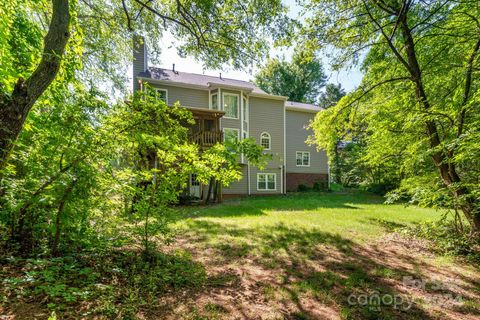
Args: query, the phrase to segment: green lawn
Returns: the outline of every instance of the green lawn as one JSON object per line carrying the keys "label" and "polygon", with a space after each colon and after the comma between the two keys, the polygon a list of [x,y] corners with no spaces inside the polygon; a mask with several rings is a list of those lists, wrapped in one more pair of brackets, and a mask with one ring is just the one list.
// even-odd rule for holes
{"label": "green lawn", "polygon": [[[183,302],[182,319],[402,319],[474,319],[480,315],[478,301],[480,289],[478,270],[470,265],[435,255],[424,241],[404,238],[394,231],[410,225],[439,219],[443,212],[399,204],[386,205],[381,197],[361,192],[339,193],[310,193],[231,200],[217,206],[188,208],[174,225],[178,235],[175,250],[185,251],[204,266],[208,276],[204,289]],[[449,283],[455,278],[454,287],[449,293],[453,297],[464,298],[461,304],[430,303],[443,298],[446,292],[428,289],[436,282]],[[348,298],[353,294],[355,298],[364,295],[382,297],[403,297],[404,304],[396,307],[386,302],[370,301],[366,304],[351,303]],[[421,280],[428,285],[424,290],[413,289],[404,283],[405,277]],[[413,302],[407,308],[404,301]]]}
{"label": "green lawn", "polygon": [[384,198],[365,192],[345,193],[313,193],[293,194],[286,196],[261,197],[226,201],[223,205],[210,207],[198,207],[189,209],[177,227],[190,229],[193,225],[218,224],[231,228],[238,228],[258,232],[264,229],[268,230],[280,226],[297,230],[320,230],[325,233],[337,234],[357,242],[367,241],[379,236],[386,231],[420,222],[437,220],[443,215],[440,211],[401,204],[391,205],[384,205]]}

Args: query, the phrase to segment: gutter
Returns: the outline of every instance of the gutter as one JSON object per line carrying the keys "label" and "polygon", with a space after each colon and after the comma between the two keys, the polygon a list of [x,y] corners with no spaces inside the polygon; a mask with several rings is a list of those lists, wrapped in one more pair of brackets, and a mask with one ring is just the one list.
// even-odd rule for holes
{"label": "gutter", "polygon": [[314,110],[303,108],[297,107],[285,106],[286,110],[291,111],[296,111],[310,113],[316,114],[317,113],[324,110],[325,109]]}
{"label": "gutter", "polygon": [[187,84],[182,82],[178,82],[167,80],[161,80],[150,78],[138,76],[137,78],[143,82],[149,83],[160,84],[177,87],[189,88],[202,90],[209,91],[210,89],[211,88],[205,86],[199,85]]}

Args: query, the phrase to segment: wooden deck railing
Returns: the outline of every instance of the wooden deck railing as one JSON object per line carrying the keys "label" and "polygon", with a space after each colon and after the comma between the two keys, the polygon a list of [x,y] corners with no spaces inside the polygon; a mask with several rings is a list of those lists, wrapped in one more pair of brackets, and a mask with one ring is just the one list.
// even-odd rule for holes
{"label": "wooden deck railing", "polygon": [[214,145],[219,142],[223,142],[223,132],[221,131],[201,131],[193,133],[190,137],[190,142],[198,144],[199,146],[206,147],[210,147]]}

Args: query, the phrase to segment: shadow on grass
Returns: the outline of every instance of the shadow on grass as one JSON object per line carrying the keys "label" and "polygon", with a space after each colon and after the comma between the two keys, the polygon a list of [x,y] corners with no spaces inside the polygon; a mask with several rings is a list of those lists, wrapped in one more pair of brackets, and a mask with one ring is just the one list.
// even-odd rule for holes
{"label": "shadow on grass", "polygon": [[181,215],[177,215],[176,219],[192,218],[199,217],[214,217],[218,218],[227,217],[259,216],[270,210],[281,211],[306,211],[328,208],[332,208],[352,210],[358,209],[360,205],[369,204],[380,204],[384,202],[383,198],[366,192],[354,191],[346,194],[342,193],[310,192],[275,196],[261,197],[255,197],[228,200],[223,204],[211,206],[205,206],[190,208],[186,208],[185,214]]}
{"label": "shadow on grass", "polygon": [[[387,231],[388,231],[392,232],[397,230],[398,229],[407,227],[407,224],[403,223],[399,223],[394,221],[378,218],[369,218],[368,217],[367,222],[382,227]],[[413,221],[412,224],[414,224]]]}
{"label": "shadow on grass", "polygon": [[[290,228],[283,224],[254,229],[226,226],[214,222],[198,220],[189,220],[188,227],[193,238],[202,239],[200,250],[214,249],[214,254],[210,254],[217,267],[236,265],[242,269],[241,275],[232,273],[222,274],[220,278],[229,280],[220,285],[226,286],[238,296],[246,295],[241,299],[246,301],[250,299],[247,288],[242,283],[242,278],[249,277],[249,271],[253,274],[260,269],[270,273],[270,277],[260,281],[253,279],[254,283],[263,287],[262,292],[269,292],[263,299],[269,300],[268,304],[273,303],[279,304],[286,319],[312,319],[327,318],[333,315],[323,314],[315,306],[324,306],[340,312],[343,319],[440,319],[426,312],[424,305],[413,300],[402,282],[405,277],[426,279],[430,276],[428,266],[407,253],[395,253],[395,262],[377,258],[382,249],[374,246],[366,248],[338,235],[313,229]],[[237,312],[249,318],[249,306],[242,304],[236,304]],[[478,314],[478,310],[461,309],[464,313]],[[415,273],[405,265],[414,265],[416,269]]]}

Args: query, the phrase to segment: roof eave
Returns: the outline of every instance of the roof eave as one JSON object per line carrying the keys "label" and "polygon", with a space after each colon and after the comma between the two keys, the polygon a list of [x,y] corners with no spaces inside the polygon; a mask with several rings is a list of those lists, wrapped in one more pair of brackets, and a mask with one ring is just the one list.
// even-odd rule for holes
{"label": "roof eave", "polygon": [[284,96],[280,96],[263,93],[255,93],[253,92],[249,95],[255,97],[266,98],[278,100],[287,101],[288,97]]}
{"label": "roof eave", "polygon": [[252,92],[253,89],[251,88],[239,86],[235,86],[221,83],[211,82],[209,82],[207,83],[210,88],[224,88],[242,91],[244,91],[248,93]]}
{"label": "roof eave", "polygon": [[323,110],[324,109],[314,110],[304,108],[288,106],[286,106],[286,110],[291,111],[297,111],[302,112],[311,113],[315,114]]}
{"label": "roof eave", "polygon": [[205,86],[199,85],[189,84],[181,82],[177,82],[169,80],[164,80],[149,78],[147,77],[137,76],[137,79],[149,83],[160,84],[173,86],[178,87],[190,88],[202,90],[206,90],[206,91],[210,90],[210,88]]}

